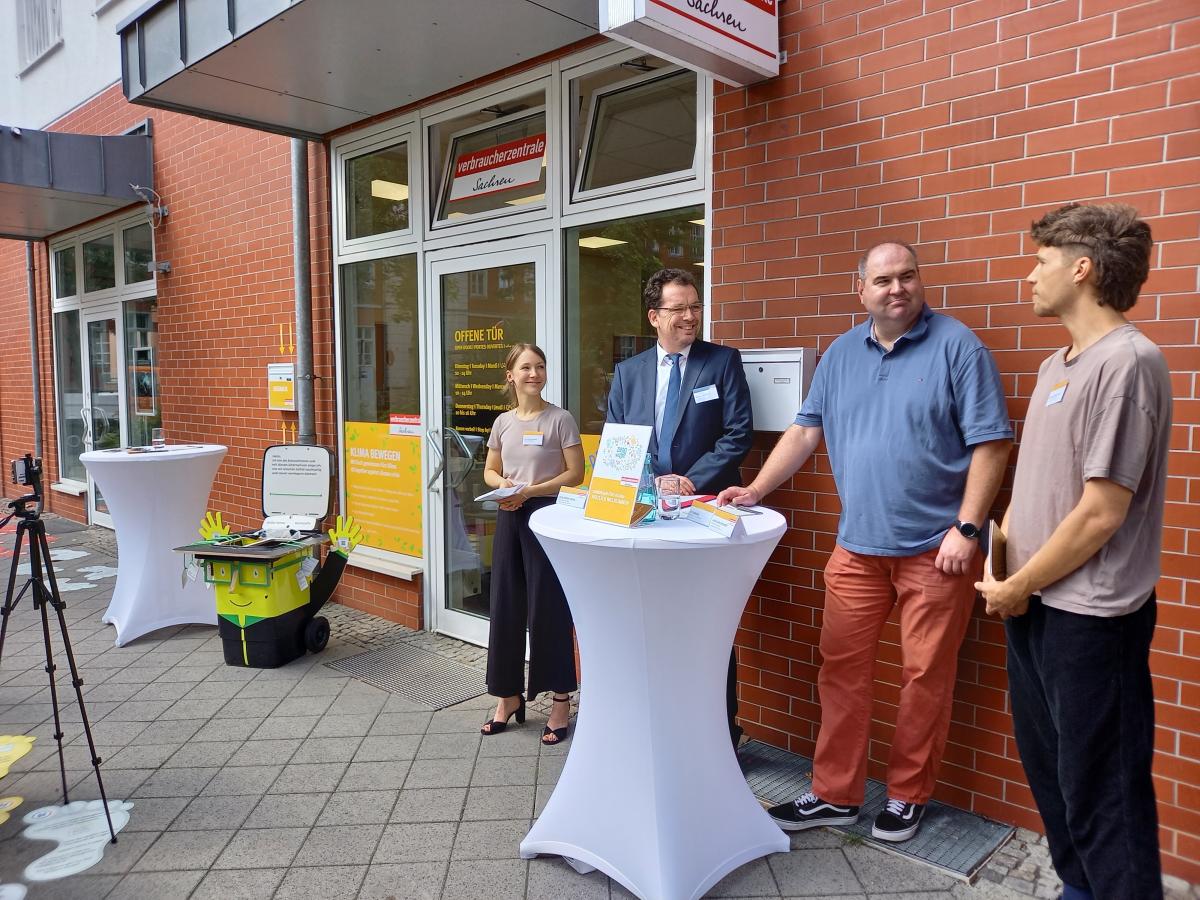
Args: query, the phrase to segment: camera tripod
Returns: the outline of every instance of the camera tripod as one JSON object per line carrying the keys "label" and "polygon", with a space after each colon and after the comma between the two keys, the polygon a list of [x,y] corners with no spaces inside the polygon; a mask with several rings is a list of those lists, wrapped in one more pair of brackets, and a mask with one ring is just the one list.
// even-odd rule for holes
{"label": "camera tripod", "polygon": [[[56,669],[51,641],[49,607],[55,609],[61,639],[66,656],[95,775],[112,843],[116,844],[117,840],[100,771],[101,760],[97,755],[81,688],[84,683],[75,661],[64,615],[65,604],[60,595],[52,566],[44,522],[40,518],[40,484],[34,480],[32,493],[9,502],[7,507],[14,511],[0,522],[1,529],[14,518],[18,519],[12,559],[3,606],[0,610],[0,660],[3,656],[4,641],[12,612],[25,594],[30,593],[35,611],[40,611],[46,663],[45,670],[48,675],[63,793],[63,804],[69,803],[63,742],[64,735],[61,722],[55,673]],[[18,593],[14,593],[23,542],[27,545],[31,576]],[[34,509],[28,508],[30,504],[38,504]]]}

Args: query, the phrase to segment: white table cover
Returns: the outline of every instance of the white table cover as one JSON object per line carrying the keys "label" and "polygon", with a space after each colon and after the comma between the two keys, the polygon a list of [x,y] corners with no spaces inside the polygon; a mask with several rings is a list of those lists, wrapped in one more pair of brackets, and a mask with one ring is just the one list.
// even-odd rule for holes
{"label": "white table cover", "polygon": [[520,846],[521,858],[553,853],[601,870],[639,897],[678,900],[700,897],[726,874],[761,855],[789,850],[790,842],[754,798],[740,770],[729,737],[724,698],[729,653],[746,599],[786,527],[783,517],[770,509],[744,519],[748,534],[731,540],[690,521],[659,522],[631,529],[591,522],[578,510],[555,505],[535,512],[530,523],[560,578],[575,621],[585,690],[564,770],[544,810]]}
{"label": "white table cover", "polygon": [[165,450],[131,454],[123,450],[86,452],[80,458],[103,495],[115,528],[118,548],[117,578],[113,596],[102,621],[116,625],[116,646],[121,646],[153,630],[179,624],[217,624],[214,596],[201,579],[182,584],[183,557],[172,548],[194,542],[205,511],[214,476],[227,450],[226,446],[207,444],[170,446]]}

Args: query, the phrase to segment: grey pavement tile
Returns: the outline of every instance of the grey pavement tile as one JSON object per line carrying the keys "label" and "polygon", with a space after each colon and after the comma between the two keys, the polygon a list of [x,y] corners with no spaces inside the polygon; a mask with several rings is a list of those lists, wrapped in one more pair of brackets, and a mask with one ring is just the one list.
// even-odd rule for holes
{"label": "grey pavement tile", "polygon": [[359,887],[367,872],[367,865],[340,865],[320,869],[308,868],[292,868],[285,877],[274,896],[274,900],[311,900],[316,897],[325,900],[357,900]]}
{"label": "grey pavement tile", "polygon": [[519,844],[528,832],[532,821],[528,817],[519,819],[479,822],[462,822],[458,829],[452,852],[452,858],[457,860],[478,859],[516,859],[519,855]]}
{"label": "grey pavement tile", "polygon": [[[10,784],[5,783],[4,795],[23,796],[28,805],[36,802],[40,805],[50,802],[55,803],[61,802],[63,786],[59,771],[55,770],[42,772],[28,772]],[[68,790],[83,778],[83,771],[68,770],[66,774]]]}
{"label": "grey pavement tile", "polygon": [[138,736],[139,743],[149,744],[163,744],[174,743],[179,744],[190,740],[195,734],[206,722],[206,718],[196,718],[165,721],[157,721],[146,726]]}
{"label": "grey pavement tile", "polygon": [[205,794],[210,796],[221,795],[251,795],[265,793],[277,779],[283,769],[283,765],[269,765],[235,766],[230,765],[221,769],[219,773],[205,789]]}
{"label": "grey pavement tile", "polygon": [[371,791],[340,791],[330,796],[317,821],[318,825],[370,824],[388,822],[400,791],[392,790],[373,790]]}
{"label": "grey pavement tile", "polygon": [[566,759],[565,757],[557,757],[541,756],[538,761],[537,782],[541,784],[556,784],[561,775]]}
{"label": "grey pavement tile", "polygon": [[378,843],[372,862],[376,864],[381,863],[435,862],[449,860],[458,825],[454,822],[389,824],[385,827]]}
{"label": "grey pavement tile", "polygon": [[210,870],[192,893],[190,900],[269,900],[287,872],[284,868],[269,869],[227,870]]}
{"label": "grey pavement tile", "polygon": [[269,794],[262,797],[243,825],[247,828],[295,827],[313,825],[330,795],[322,793],[316,794]]}
{"label": "grey pavement tile", "polygon": [[299,763],[348,762],[354,757],[362,738],[358,737],[310,737],[304,740],[289,762]]}
{"label": "grey pavement tile", "polygon": [[289,764],[283,767],[280,775],[270,787],[270,793],[305,793],[334,792],[347,767],[345,763]]}
{"label": "grey pavement tile", "polygon": [[217,699],[225,701],[231,699],[238,694],[243,686],[241,682],[217,681],[210,681],[204,680],[198,682],[184,697],[188,699]]}
{"label": "grey pavement tile", "polygon": [[239,699],[267,699],[282,700],[289,692],[292,686],[289,681],[267,680],[260,677],[242,683],[235,696]]}
{"label": "grey pavement tile", "polygon": [[[141,857],[156,839],[158,835],[148,832],[127,832],[123,830],[118,835],[118,841],[116,845],[109,843],[104,844],[104,855],[100,861],[87,870],[88,874],[97,875],[124,874],[130,871]],[[52,847],[51,843],[38,841],[38,845],[46,848],[47,853]]]}
{"label": "grey pavement tile", "polygon": [[495,758],[478,759],[470,782],[474,786],[501,785],[534,785],[537,780],[537,759],[533,757],[499,757]]}
{"label": "grey pavement tile", "polygon": [[373,717],[382,711],[390,695],[385,692],[372,688],[373,693],[365,694],[361,692],[361,683],[351,681],[347,686],[336,698],[330,707],[330,711],[340,715],[369,715]]}
{"label": "grey pavement tile", "polygon": [[204,873],[201,869],[194,871],[150,872],[133,873],[123,878],[105,900],[186,900]]}
{"label": "grey pavement tile", "polygon": [[183,831],[169,831],[161,834],[152,846],[144,853],[133,867],[133,871],[175,871],[181,869],[208,869],[216,859],[234,832],[231,828],[221,830]]}
{"label": "grey pavement tile", "polygon": [[482,820],[506,820],[531,817],[536,793],[533,785],[525,786],[502,786],[474,787],[470,789],[463,815],[463,821]]}
{"label": "grey pavement tile", "polygon": [[307,737],[317,723],[319,716],[280,716],[277,712],[266,718],[250,738],[255,740],[264,739],[286,739]]}
{"label": "grey pavement tile", "polygon": [[791,850],[804,849],[839,849],[846,845],[847,838],[844,833],[828,828],[814,828],[790,833]]}
{"label": "grey pavement tile", "polygon": [[281,716],[319,716],[325,714],[334,700],[334,695],[313,695],[297,696],[291,695],[281,701],[274,710],[274,714]]}
{"label": "grey pavement tile", "polygon": [[186,831],[239,828],[258,800],[258,795],[213,796],[205,795],[194,798],[171,824],[171,831],[182,830]]}
{"label": "grey pavement tile", "polygon": [[[904,891],[889,893],[870,893],[870,900],[954,900],[954,894],[949,891],[922,891],[914,892]],[[959,886],[969,889],[967,885],[959,883]]]}
{"label": "grey pavement tile", "polygon": [[[213,651],[205,651],[205,658],[196,664],[206,665],[210,654],[214,658],[220,662],[205,678],[204,680],[234,682],[244,684],[254,679],[258,674],[258,670],[240,666],[225,665],[223,657],[223,650],[219,649]],[[192,657],[197,654],[193,654],[183,661],[183,665],[190,665]]]}
{"label": "grey pavement tile", "polygon": [[452,733],[479,734],[479,728],[486,719],[486,715],[481,718],[477,709],[463,709],[458,707],[436,711],[433,715],[426,731],[431,734]]}
{"label": "grey pavement tile", "polygon": [[362,739],[353,758],[353,762],[376,762],[413,759],[421,740],[421,735],[404,735],[385,735],[369,736]]}
{"label": "grey pavement tile", "polygon": [[180,748],[161,765],[168,768],[210,766],[222,766],[228,763],[238,746],[237,742],[193,740]]}
{"label": "grey pavement tile", "polygon": [[241,766],[276,764],[281,766],[287,763],[301,745],[302,739],[248,740],[236,749],[229,762],[234,765]]}
{"label": "grey pavement tile", "polygon": [[177,797],[173,798],[151,798],[136,800],[128,822],[123,832],[145,831],[158,832],[165,831],[191,801],[186,797]]}
{"label": "grey pavement tile", "polygon": [[384,735],[424,735],[433,714],[425,710],[415,712],[381,712],[375,720],[369,733],[371,736]]}
{"label": "grey pavement tile", "polygon": [[[440,900],[447,867],[446,862],[421,862],[401,864],[377,864],[370,866],[358,894],[358,900]],[[567,900],[568,895],[564,895],[563,900]]]}
{"label": "grey pavement tile", "polygon": [[294,866],[366,865],[370,862],[385,826],[381,823],[371,824],[325,826],[313,827],[294,862]]}
{"label": "grey pavement tile", "polygon": [[404,823],[435,822],[457,822],[461,817],[467,793],[467,788],[457,787],[451,788],[417,789],[405,789],[400,792],[391,815],[390,821]]}
{"label": "grey pavement tile", "polygon": [[133,797],[175,797],[199,795],[218,772],[217,768],[182,768],[180,769],[160,769],[144,781],[134,792]]}
{"label": "grey pavement tile", "polygon": [[872,847],[861,845],[847,845],[842,851],[867,892],[886,891],[895,891],[902,886],[906,890],[948,890],[957,882],[949,876],[944,875],[927,866],[906,861],[895,855]]}
{"label": "grey pavement tile", "polygon": [[358,762],[350,764],[338,786],[338,791],[358,791],[375,789],[386,790],[400,790],[406,783],[410,767],[409,761],[399,760],[395,761],[373,762],[366,763]]}
{"label": "grey pavement tile", "polygon": [[[141,770],[133,769],[108,771],[102,764],[101,777],[105,790],[105,794],[108,799],[129,799],[140,786],[153,774],[153,770]],[[72,786],[70,795],[72,800],[91,800],[100,798],[99,786],[92,770],[88,768],[82,778]]]}
{"label": "grey pavement tile", "polygon": [[185,698],[178,701],[158,718],[160,723],[169,724],[169,720],[191,720],[200,719],[202,724],[220,711],[227,701],[215,699],[195,699]]}
{"label": "grey pavement tile", "polygon": [[848,894],[861,895],[864,891],[843,853],[837,849],[802,849],[768,857],[769,864],[782,895],[789,897],[829,897]]}
{"label": "grey pavement tile", "polygon": [[178,701],[185,695],[190,688],[188,682],[158,682],[139,686],[132,699],[139,700],[167,700]]}
{"label": "grey pavement tile", "polygon": [[497,897],[522,897],[525,891],[527,863],[520,860],[456,861],[449,864],[443,896],[457,900],[493,900]]}
{"label": "grey pavement tile", "polygon": [[535,818],[541,815],[553,792],[553,786],[544,784],[539,784],[536,788],[534,814]]}
{"label": "grey pavement tile", "polygon": [[539,756],[541,750],[540,745],[541,727],[512,727],[499,735],[483,737],[479,747],[479,757],[504,757]]}
{"label": "grey pavement tile", "polygon": [[567,897],[576,900],[609,900],[609,880],[603,873],[596,871],[582,876],[559,857],[540,857],[529,861],[526,900],[562,900]]}
{"label": "grey pavement tile", "polygon": [[[96,683],[93,679],[89,679],[90,684],[84,683],[84,695],[85,703],[90,704],[94,702],[109,701],[122,702],[130,699],[140,691],[136,684],[108,683]],[[177,698],[165,698],[145,697],[138,699],[150,700],[179,699]],[[61,702],[66,692],[62,692],[59,697]]]}
{"label": "grey pavement tile", "polygon": [[404,785],[407,788],[466,787],[470,782],[474,761],[469,759],[444,759],[442,760],[415,760],[411,767]]}
{"label": "grey pavement tile", "polygon": [[311,732],[312,737],[353,736],[363,737],[368,733],[375,717],[374,713],[343,715],[335,711],[322,716]]}
{"label": "grey pavement tile", "polygon": [[[118,750],[111,755],[101,754],[104,760],[103,765],[110,769],[129,768],[158,768],[181,748],[179,743],[145,744],[139,741]],[[82,747],[86,751],[86,743]]]}
{"label": "grey pavement tile", "polygon": [[451,733],[433,734],[428,732],[422,740],[416,755],[416,759],[449,759],[464,758],[475,759],[483,736],[476,730],[473,734]]}
{"label": "grey pavement tile", "polygon": [[709,890],[706,896],[725,898],[764,897],[779,897],[779,891],[767,860],[760,858],[749,862],[728,874]]}
{"label": "grey pavement tile", "polygon": [[288,867],[308,834],[309,828],[271,828],[267,829],[242,829],[235,834],[214,865],[213,869],[238,869]]}
{"label": "grey pavement tile", "polygon": [[278,705],[278,701],[270,698],[247,698],[236,697],[226,702],[215,712],[214,717],[218,719],[225,718],[252,718],[260,721],[275,710]]}
{"label": "grey pavement tile", "polygon": [[329,670],[317,666],[314,670],[298,681],[287,696],[291,698],[328,696],[332,698],[339,694],[349,680],[347,676],[339,674],[332,674]]}
{"label": "grey pavement tile", "polygon": [[95,875],[88,873],[73,876],[55,881],[37,883],[30,886],[29,900],[80,900],[85,897],[89,900],[100,900],[108,895],[121,879],[123,875]]}
{"label": "grey pavement tile", "polygon": [[256,717],[251,718],[217,718],[209,720],[192,738],[197,741],[235,741],[240,742],[248,739],[258,728],[263,720]]}
{"label": "grey pavement tile", "polygon": [[[172,701],[166,700],[146,700],[142,701],[127,701],[120,704],[104,717],[111,721],[134,721],[153,722],[172,705]],[[89,714],[93,714],[98,704],[88,703]]]}
{"label": "grey pavement tile", "polygon": [[427,706],[397,694],[393,694],[387,699],[380,713],[405,712],[423,712],[427,713],[431,712]]}

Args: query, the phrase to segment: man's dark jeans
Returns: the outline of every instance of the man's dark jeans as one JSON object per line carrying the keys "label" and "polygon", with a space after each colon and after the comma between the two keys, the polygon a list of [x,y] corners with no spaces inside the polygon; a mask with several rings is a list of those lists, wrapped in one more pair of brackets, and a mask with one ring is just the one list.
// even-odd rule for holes
{"label": "man's dark jeans", "polygon": [[1162,897],[1156,804],[1151,774],[1154,734],[1154,704],[1148,657],[1156,619],[1156,601],[1153,592],[1141,608],[1125,616],[1106,618],[1071,613],[1046,606],[1034,595],[1027,614],[1007,620],[1008,668],[1015,732],[1020,756],[1045,826],[1054,866],[1063,882],[1090,890],[1098,900],[1154,900]]}

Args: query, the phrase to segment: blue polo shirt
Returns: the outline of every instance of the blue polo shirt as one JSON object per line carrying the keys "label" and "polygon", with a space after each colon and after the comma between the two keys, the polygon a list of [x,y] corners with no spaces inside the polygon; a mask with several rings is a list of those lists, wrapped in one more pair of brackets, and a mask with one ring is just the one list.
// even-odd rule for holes
{"label": "blue polo shirt", "polygon": [[870,319],[837,338],[821,358],[795,424],[822,427],[842,507],[837,540],[846,549],[867,555],[911,556],[936,548],[957,518],[974,444],[1013,437],[997,366],[987,348],[967,327],[950,317],[932,312],[927,306],[913,327],[887,351],[873,338]]}

